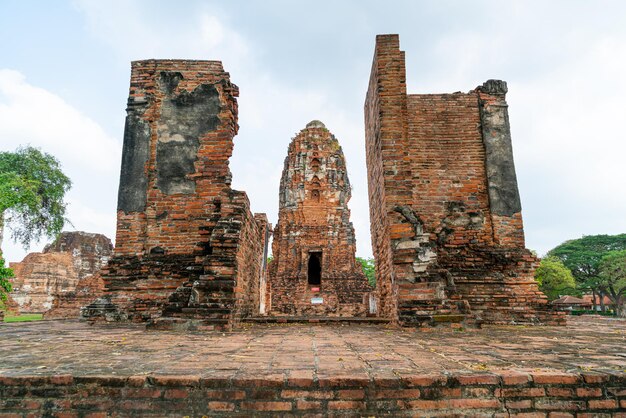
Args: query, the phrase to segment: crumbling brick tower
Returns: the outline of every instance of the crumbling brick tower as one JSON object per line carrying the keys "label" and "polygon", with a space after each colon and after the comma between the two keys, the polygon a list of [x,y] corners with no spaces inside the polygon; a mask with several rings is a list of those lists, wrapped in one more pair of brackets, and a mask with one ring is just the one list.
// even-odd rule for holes
{"label": "crumbling brick tower", "polygon": [[264,266],[264,248],[267,243],[267,218],[263,215],[252,216],[246,194],[230,189],[231,177],[228,162],[233,150],[233,138],[237,132],[237,89],[218,61],[147,60],[133,62],[125,130],[118,204],[116,246],[114,256],[102,272],[106,296],[83,309],[83,316],[142,321],[150,320],[157,325],[177,325],[208,327],[230,327],[243,317],[259,313],[259,284]]}
{"label": "crumbling brick tower", "polygon": [[274,231],[273,252],[274,259],[270,265],[271,313],[277,315],[318,316],[365,316],[368,312],[370,288],[360,266],[355,259],[356,244],[353,226],[349,219],[350,212],[347,206],[351,193],[344,156],[337,139],[318,121],[311,121],[290,143],[281,179],[279,195],[279,220]]}
{"label": "crumbling brick tower", "polygon": [[376,262],[380,316],[395,318],[408,325],[432,324],[444,321],[478,320],[493,323],[525,322],[560,323],[563,317],[547,310],[546,300],[532,277],[537,260],[525,247],[520,202],[513,160],[509,122],[505,96],[507,89],[505,81],[490,80],[469,93],[407,95],[404,52],[399,50],[399,37],[395,35],[378,35],[365,107],[366,140],[372,243]]}

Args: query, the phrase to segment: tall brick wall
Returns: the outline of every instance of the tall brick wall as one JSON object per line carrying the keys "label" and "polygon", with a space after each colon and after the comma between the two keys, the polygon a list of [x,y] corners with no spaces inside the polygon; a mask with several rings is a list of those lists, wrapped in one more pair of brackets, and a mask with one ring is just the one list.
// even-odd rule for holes
{"label": "tall brick wall", "polygon": [[[274,232],[273,257],[270,272],[271,296],[271,313],[278,315],[361,316],[367,315],[370,289],[360,265],[355,260],[356,241],[348,207],[351,191],[344,155],[338,141],[320,121],[312,121],[290,143],[280,184],[279,220]],[[311,276],[319,273],[317,279]]]}
{"label": "tall brick wall", "polygon": [[244,193],[230,189],[231,175],[228,164],[237,130],[237,90],[219,61],[148,60],[132,62],[131,82],[127,112],[118,203],[117,242],[114,257],[102,271],[105,295],[83,311],[86,317],[102,317],[140,321],[170,318],[169,322],[210,326],[231,326],[242,315],[247,315],[258,309],[258,298],[246,295],[258,288],[264,243],[258,225],[250,211],[248,198]]}
{"label": "tall brick wall", "polygon": [[493,323],[524,322],[562,322],[562,317],[547,310],[546,299],[532,278],[537,259],[525,248],[519,196],[514,167],[504,81],[490,80],[470,93],[407,95],[404,53],[399,50],[398,35],[379,35],[377,39],[369,88],[365,104],[366,144],[373,251],[377,262],[378,294],[382,316],[397,317],[405,324],[469,321],[485,321]]}
{"label": "tall brick wall", "polygon": [[397,225],[387,216],[394,206],[402,201],[402,196],[407,194],[405,182],[406,176],[405,159],[408,151],[406,115],[407,111],[405,65],[404,52],[399,50],[399,38],[391,36],[378,36],[365,105],[366,159],[368,170],[368,189],[370,213],[370,224],[373,254],[376,260],[378,311],[381,316],[393,318],[397,317],[397,301],[398,289],[394,272],[391,242],[403,233],[401,225]]}

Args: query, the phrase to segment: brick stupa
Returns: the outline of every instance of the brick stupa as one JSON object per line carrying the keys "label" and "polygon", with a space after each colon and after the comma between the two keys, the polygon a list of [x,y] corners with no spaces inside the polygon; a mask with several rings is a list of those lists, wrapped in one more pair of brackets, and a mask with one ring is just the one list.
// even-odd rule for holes
{"label": "brick stupa", "polygon": [[351,192],[344,155],[338,141],[320,121],[311,121],[290,143],[280,184],[279,219],[274,232],[273,251],[274,259],[270,266],[271,296],[271,313],[275,315],[320,316],[366,316],[368,309],[370,288],[360,266],[355,259],[356,240],[348,206]]}

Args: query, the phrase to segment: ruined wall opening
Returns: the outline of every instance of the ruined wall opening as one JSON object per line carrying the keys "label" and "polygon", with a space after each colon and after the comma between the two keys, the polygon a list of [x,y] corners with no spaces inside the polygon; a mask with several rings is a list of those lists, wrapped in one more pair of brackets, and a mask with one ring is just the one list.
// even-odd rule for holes
{"label": "ruined wall opening", "polygon": [[321,268],[322,252],[309,252],[308,269],[308,285],[321,285]]}

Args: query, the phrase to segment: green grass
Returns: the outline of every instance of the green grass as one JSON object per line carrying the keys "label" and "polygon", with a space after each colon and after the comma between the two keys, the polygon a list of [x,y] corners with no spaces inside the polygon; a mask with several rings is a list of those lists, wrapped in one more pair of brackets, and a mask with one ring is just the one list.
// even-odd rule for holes
{"label": "green grass", "polygon": [[7,314],[6,316],[5,314],[4,322],[10,323],[15,322],[26,322],[42,320],[43,318],[43,314],[24,314],[17,316],[15,316]]}

